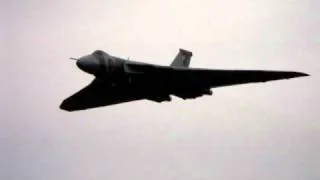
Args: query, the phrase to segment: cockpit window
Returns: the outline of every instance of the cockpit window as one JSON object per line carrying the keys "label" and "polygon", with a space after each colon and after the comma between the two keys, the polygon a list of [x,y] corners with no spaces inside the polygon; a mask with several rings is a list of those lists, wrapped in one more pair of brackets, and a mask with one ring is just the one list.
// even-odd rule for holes
{"label": "cockpit window", "polygon": [[101,50],[96,50],[96,52],[95,50],[93,54],[100,55],[100,56],[106,53]]}

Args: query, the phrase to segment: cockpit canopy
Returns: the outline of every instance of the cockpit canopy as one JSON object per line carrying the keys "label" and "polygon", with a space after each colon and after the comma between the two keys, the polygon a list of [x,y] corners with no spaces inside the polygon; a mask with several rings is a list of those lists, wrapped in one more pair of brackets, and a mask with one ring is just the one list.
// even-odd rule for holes
{"label": "cockpit canopy", "polygon": [[92,53],[95,55],[97,55],[101,56],[105,55],[109,56],[107,53],[101,50],[96,50]]}

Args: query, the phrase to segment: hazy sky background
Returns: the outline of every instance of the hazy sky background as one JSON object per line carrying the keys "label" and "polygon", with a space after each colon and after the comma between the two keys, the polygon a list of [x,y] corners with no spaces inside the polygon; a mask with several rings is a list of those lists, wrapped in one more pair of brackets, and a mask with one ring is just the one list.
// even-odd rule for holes
{"label": "hazy sky background", "polygon": [[[7,180],[31,179],[36,180],[92,180],[139,180],[143,179],[158,180],[251,180],[255,179],[266,180],[274,179],[285,180],[320,180],[320,125],[319,121],[320,83],[320,0],[186,0],[182,1],[128,0],[91,0],[46,1],[34,0],[3,0],[0,7],[1,69],[0,109],[0,179]],[[180,47],[195,52],[190,66],[210,68],[295,70],[310,73],[311,77],[290,80],[213,89],[214,96],[185,101],[173,97],[173,102],[159,104],[148,101],[140,101],[84,111],[69,113],[58,108],[61,101],[90,82],[93,77],[80,71],[73,61],[68,60],[69,56],[77,57],[90,53],[94,50],[101,49],[112,55],[159,64],[169,64],[178,51]]]}

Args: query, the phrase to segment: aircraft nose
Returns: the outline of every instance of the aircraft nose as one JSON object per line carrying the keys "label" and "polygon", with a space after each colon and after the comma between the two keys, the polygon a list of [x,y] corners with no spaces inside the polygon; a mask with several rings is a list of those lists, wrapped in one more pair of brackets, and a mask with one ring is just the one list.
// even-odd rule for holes
{"label": "aircraft nose", "polygon": [[81,58],[77,60],[76,64],[79,68],[85,72],[92,74],[94,74],[98,72],[100,67],[100,63],[99,63],[98,59],[96,59],[93,55],[90,55],[82,57]]}

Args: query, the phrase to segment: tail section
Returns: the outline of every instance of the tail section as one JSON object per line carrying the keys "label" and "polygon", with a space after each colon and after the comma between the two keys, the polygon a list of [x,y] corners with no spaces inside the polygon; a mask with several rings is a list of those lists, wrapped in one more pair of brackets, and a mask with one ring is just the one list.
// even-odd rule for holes
{"label": "tail section", "polygon": [[189,66],[192,55],[192,52],[182,49],[179,49],[179,52],[173,61],[170,66],[177,67],[187,67]]}

